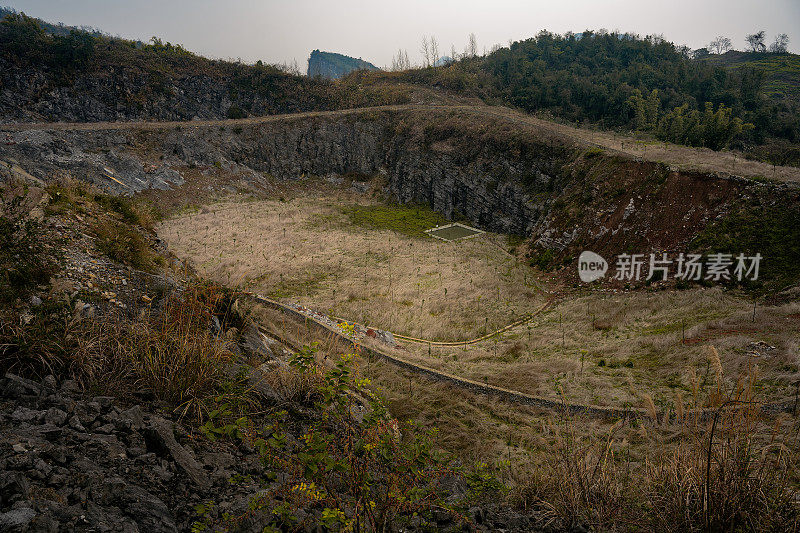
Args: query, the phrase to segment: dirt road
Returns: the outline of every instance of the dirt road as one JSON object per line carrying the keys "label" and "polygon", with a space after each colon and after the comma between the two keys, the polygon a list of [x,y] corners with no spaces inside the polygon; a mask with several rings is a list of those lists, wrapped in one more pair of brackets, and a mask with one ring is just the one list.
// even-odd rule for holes
{"label": "dirt road", "polygon": [[709,149],[695,148],[635,138],[606,131],[597,131],[579,128],[541,119],[505,107],[484,105],[434,104],[406,104],[327,111],[318,111],[233,119],[186,121],[143,122],[46,123],[0,124],[0,132],[21,132],[33,130],[68,131],[139,130],[155,131],[180,127],[189,129],[211,127],[264,124],[313,118],[346,116],[381,112],[400,113],[417,112],[429,114],[457,113],[510,122],[532,131],[554,135],[580,146],[595,147],[630,158],[665,163],[678,170],[705,172],[769,180],[776,182],[800,183],[800,168],[777,166],[762,162],[746,160],[741,153],[730,151],[715,152]]}

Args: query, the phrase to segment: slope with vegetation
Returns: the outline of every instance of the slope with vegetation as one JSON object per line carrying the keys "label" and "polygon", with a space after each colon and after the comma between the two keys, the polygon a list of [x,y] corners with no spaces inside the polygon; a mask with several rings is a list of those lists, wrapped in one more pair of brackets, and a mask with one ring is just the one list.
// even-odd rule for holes
{"label": "slope with vegetation", "polygon": [[[773,390],[783,393],[797,381],[798,304],[740,309],[743,299],[697,288],[674,297],[663,283],[624,299],[579,298],[543,317],[540,330],[516,330],[477,349],[413,352],[417,359],[449,371],[458,366],[474,381],[516,379],[514,386],[537,384],[569,404],[567,385],[580,382],[591,396],[603,376],[648,411],[641,419],[601,420],[502,404],[373,360],[350,324],[321,335],[304,319],[243,302],[236,288],[207,283],[168,251],[152,230],[153,217],[203,209],[197,205],[234,195],[280,203],[279,224],[292,214],[291,189],[317,184],[313,175],[368,191],[367,179],[402,202],[423,202],[439,212],[356,207],[338,214],[350,223],[417,234],[422,222],[457,216],[529,238],[509,240],[519,257],[546,269],[562,267],[587,245],[602,252],[692,249],[770,253],[764,290],[798,283],[797,188],[790,184],[689,171],[596,148],[532,117],[483,106],[438,108],[413,106],[275,118],[179,123],[16,125],[4,129],[0,231],[0,371],[0,489],[0,528],[187,530],[335,531],[438,530],[797,530],[797,419],[786,413],[763,413],[757,408]],[[2,109],[5,118],[80,120],[243,116],[230,108],[251,101],[253,114],[409,98],[408,86],[359,73],[337,84],[289,76],[274,69],[208,61],[157,40],[147,46],[103,37],[47,35],[23,16],[2,24]],[[270,245],[283,245],[289,272],[317,267],[294,257],[283,229],[271,228]],[[388,76],[433,85],[447,67]],[[642,72],[643,118],[661,94],[647,89],[647,62],[634,62]],[[738,118],[734,101],[714,102],[710,122]],[[499,99],[477,57],[461,62],[487,83],[480,96]],[[240,227],[229,235],[243,253],[270,253],[239,236]],[[525,357],[553,367],[553,377],[542,381]],[[48,90],[35,94],[23,83],[34,79]],[[432,274],[435,299],[448,300]],[[675,90],[674,106],[694,105]],[[652,49],[671,58],[669,48],[649,42]],[[660,388],[636,377],[651,372]],[[700,406],[713,410],[708,420],[696,415]],[[298,281],[285,279],[270,285],[284,288]],[[688,350],[686,340],[709,344]],[[209,227],[191,227],[192,239]],[[499,368],[506,361],[523,372]]]}
{"label": "slope with vegetation", "polygon": [[336,84],[326,79],[302,77],[259,62],[253,65],[211,60],[192,54],[180,46],[154,38],[147,44],[74,30],[65,35],[53,35],[45,32],[36,20],[21,14],[11,13],[0,22],[0,115],[4,120],[87,121],[116,120],[189,120],[199,118],[241,118],[247,116],[405,102],[405,93],[369,88],[356,89],[357,82]]}
{"label": "slope with vegetation", "polygon": [[[9,274],[0,278],[0,415],[1,529],[6,530],[127,527],[152,531],[255,530],[261,531],[312,530],[320,524],[332,531],[382,531],[388,528],[461,530],[475,522],[467,510],[495,499],[503,487],[493,468],[463,466],[441,450],[429,432],[396,421],[355,364],[352,349],[340,344],[298,346],[263,336],[234,291],[198,279],[159,245],[150,228],[150,209],[142,203],[108,195],[79,181],[55,181],[43,189],[3,177],[0,225],[4,242],[0,261]],[[512,520],[529,529],[539,520],[513,511],[508,505],[480,514],[485,529]]]}
{"label": "slope with vegetation", "polygon": [[559,35],[544,31],[535,37],[500,48],[483,57],[465,57],[444,67],[418,69],[379,75],[386,78],[442,87],[459,94],[477,96],[491,103],[500,103],[574,123],[589,123],[601,127],[650,133],[662,140],[717,149],[729,146],[744,148],[775,141],[793,143],[800,141],[800,116],[796,103],[776,99],[776,84],[791,77],[795,56],[791,54],[758,54],[758,61],[734,62],[737,68],[730,68],[727,60],[689,58],[684,50],[661,38],[602,32]]}

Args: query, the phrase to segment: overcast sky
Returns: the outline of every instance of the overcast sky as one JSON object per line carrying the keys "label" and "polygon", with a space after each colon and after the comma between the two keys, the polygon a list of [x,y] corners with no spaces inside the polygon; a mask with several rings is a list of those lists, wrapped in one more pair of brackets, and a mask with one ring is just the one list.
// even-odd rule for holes
{"label": "overcast sky", "polygon": [[51,22],[93,26],[113,35],[143,40],[156,36],[205,56],[277,63],[296,61],[304,73],[309,52],[315,49],[338,52],[367,60],[379,66],[389,65],[398,48],[406,49],[414,63],[420,60],[420,42],[423,35],[435,35],[439,41],[441,55],[449,55],[451,44],[462,51],[470,32],[476,33],[479,49],[531,37],[543,29],[559,33],[604,28],[643,35],[662,34],[668,40],[695,48],[705,46],[716,34],[731,37],[735,49],[745,49],[744,35],[763,28],[770,43],[779,32],[789,34],[791,52],[800,51],[800,0],[482,0],[370,0],[4,0],[0,3]]}

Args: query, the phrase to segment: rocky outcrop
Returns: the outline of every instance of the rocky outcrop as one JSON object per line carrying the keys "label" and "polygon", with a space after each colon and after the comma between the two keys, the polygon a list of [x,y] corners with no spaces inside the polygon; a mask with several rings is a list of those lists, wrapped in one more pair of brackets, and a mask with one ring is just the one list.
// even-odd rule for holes
{"label": "rocky outcrop", "polygon": [[[289,474],[271,472],[263,465],[260,454],[245,440],[237,443],[227,440],[210,441],[189,433],[186,427],[146,404],[124,406],[112,397],[85,397],[74,381],[57,382],[51,375],[39,383],[9,373],[0,380],[0,531],[17,532],[42,531],[142,531],[155,532],[194,531],[195,524],[233,521],[239,531],[261,531],[272,521],[272,514],[253,512],[252,503],[287,479]],[[542,517],[520,514],[500,504],[471,507],[467,513],[476,531],[518,530],[541,531]],[[298,531],[319,531],[321,510],[296,510]],[[433,515],[432,520],[440,530],[462,530],[464,525],[445,512]],[[440,489],[456,499],[464,496],[463,480],[444,478]],[[416,516],[401,528],[397,524],[392,530],[427,531],[432,526]],[[549,532],[562,529],[550,526]]]}
{"label": "rocky outcrop", "polygon": [[234,475],[259,478],[264,472],[257,455],[229,444],[197,443],[190,447],[185,428],[144,405],[122,406],[110,397],[83,398],[74,382],[65,381],[58,385],[52,376],[39,383],[9,374],[0,381],[0,531],[60,531],[77,529],[168,532],[189,529],[197,517],[193,507],[211,497],[233,511],[246,512],[250,497],[264,486],[251,481],[235,484],[228,482]]}
{"label": "rocky outcrop", "polygon": [[339,79],[356,70],[380,70],[376,66],[359,58],[355,58],[341,54],[315,50],[309,55],[307,73],[309,77],[321,77],[331,79]]}
{"label": "rocky outcrop", "polygon": [[[456,154],[442,148],[425,148],[412,132],[394,132],[401,115],[383,113],[369,118],[291,120],[286,123],[222,128],[188,126],[155,132],[117,131],[24,131],[11,134],[16,145],[0,147],[0,161],[4,152],[35,175],[45,178],[62,169],[83,175],[120,193],[134,192],[145,189],[179,186],[183,181],[175,167],[206,167],[232,163],[252,173],[251,180],[264,173],[284,181],[306,176],[351,175],[362,176],[383,175],[387,182],[387,192],[400,202],[424,203],[448,217],[465,217],[483,228],[501,232],[527,234],[535,224],[545,206],[533,200],[514,175],[538,176],[532,190],[547,186],[551,179],[542,173],[536,161],[521,161],[485,150],[474,157]],[[130,148],[144,143],[157,145],[164,158],[150,164],[142,161]],[[125,185],[112,181],[110,175]]]}
{"label": "rocky outcrop", "polygon": [[[168,64],[149,69],[141,67],[151,62],[158,63],[158,58],[143,56],[133,61],[98,65],[94,69],[57,72],[43,68],[16,65],[0,57],[0,123],[27,122],[98,122],[102,121],[171,120],[188,121],[192,120],[237,118],[324,109],[334,109],[364,103],[350,102],[349,96],[336,91],[329,80],[290,75],[268,66],[254,66],[193,58],[180,68]],[[369,103],[373,97],[361,95]]]}

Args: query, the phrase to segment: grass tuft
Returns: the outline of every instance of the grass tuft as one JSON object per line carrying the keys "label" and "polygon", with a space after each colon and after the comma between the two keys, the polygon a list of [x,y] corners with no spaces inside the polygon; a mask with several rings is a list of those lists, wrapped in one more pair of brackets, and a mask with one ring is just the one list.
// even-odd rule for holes
{"label": "grass tuft", "polygon": [[98,220],[93,226],[93,231],[95,238],[95,244],[98,250],[113,260],[140,270],[152,272],[160,262],[160,258],[155,255],[142,235],[135,228],[113,220]]}

